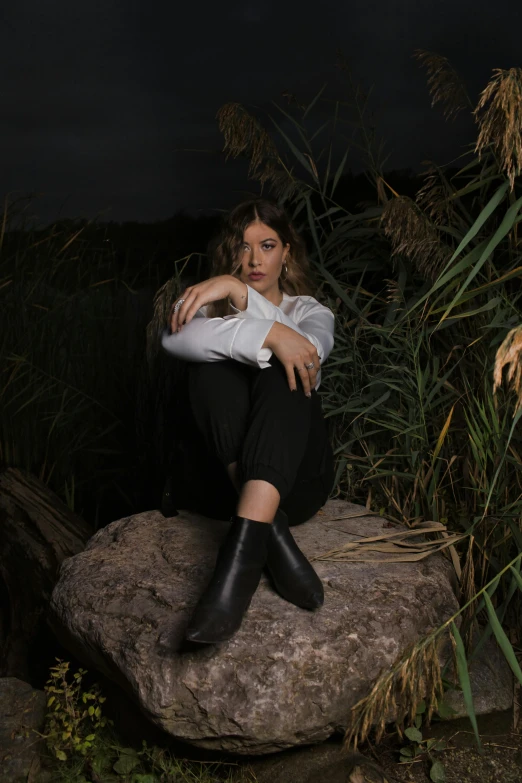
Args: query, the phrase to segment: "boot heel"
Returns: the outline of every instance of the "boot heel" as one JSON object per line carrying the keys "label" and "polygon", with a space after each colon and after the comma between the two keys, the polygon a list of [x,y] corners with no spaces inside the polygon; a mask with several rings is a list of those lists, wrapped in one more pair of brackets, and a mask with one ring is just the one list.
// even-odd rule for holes
{"label": "boot heel", "polygon": [[290,531],[286,515],[283,511],[278,510],[270,531],[266,564],[269,575],[274,586],[278,593],[288,601],[302,608],[312,610],[319,608],[324,604],[324,589],[321,581],[312,566],[299,548]]}

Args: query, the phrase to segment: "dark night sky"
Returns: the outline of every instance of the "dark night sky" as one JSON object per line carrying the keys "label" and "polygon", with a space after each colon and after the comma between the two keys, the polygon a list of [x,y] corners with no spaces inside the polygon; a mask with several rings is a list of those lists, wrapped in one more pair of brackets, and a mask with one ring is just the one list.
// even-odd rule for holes
{"label": "dark night sky", "polygon": [[[264,2],[187,3],[128,0],[16,0],[0,9],[2,192],[42,192],[36,211],[42,219],[103,213],[106,219],[146,221],[167,218],[180,208],[205,211],[233,204],[247,184],[244,161],[225,162],[214,114],[224,102],[235,101],[266,107],[286,89],[307,103],[326,80],[333,96],[343,77],[335,69],[336,51],[340,46],[350,62],[355,77],[367,87],[374,85],[373,104],[390,157],[389,166],[418,168],[423,159],[434,159],[441,163],[459,153],[459,145],[473,138],[471,122],[463,120],[447,127],[437,109],[432,110],[423,72],[411,55],[417,47],[447,55],[462,75],[474,99],[487,82],[494,67],[522,66],[520,43],[521,12],[514,0],[361,0],[300,3],[268,0]],[[186,148],[210,151],[187,153]]]}

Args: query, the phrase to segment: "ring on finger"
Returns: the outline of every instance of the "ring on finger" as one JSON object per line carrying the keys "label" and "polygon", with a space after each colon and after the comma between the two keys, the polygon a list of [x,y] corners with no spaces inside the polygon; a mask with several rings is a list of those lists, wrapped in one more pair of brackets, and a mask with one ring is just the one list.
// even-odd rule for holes
{"label": "ring on finger", "polygon": [[310,362],[312,363],[305,365],[305,367],[307,370],[311,370],[315,368],[315,366],[314,362]]}
{"label": "ring on finger", "polygon": [[177,313],[185,301],[185,299],[179,299],[176,303],[173,308],[173,313]]}

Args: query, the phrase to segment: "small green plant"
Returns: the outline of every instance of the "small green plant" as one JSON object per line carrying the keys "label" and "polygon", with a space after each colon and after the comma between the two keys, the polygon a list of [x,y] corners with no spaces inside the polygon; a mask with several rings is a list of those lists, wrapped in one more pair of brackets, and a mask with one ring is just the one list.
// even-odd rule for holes
{"label": "small green plant", "polygon": [[445,768],[442,762],[438,759],[433,759],[433,753],[446,749],[446,743],[444,740],[432,738],[425,738],[422,731],[423,717],[426,712],[426,704],[423,699],[417,706],[416,712],[413,723],[414,725],[409,727],[404,730],[405,737],[409,740],[409,744],[401,748],[400,753],[400,763],[410,763],[422,757],[427,757],[430,765],[429,772],[431,780],[435,783],[444,783],[446,779]]}
{"label": "small green plant", "polygon": [[52,757],[47,765],[52,774],[53,783],[217,783],[255,783],[255,777],[249,768],[243,769],[229,762],[196,762],[175,758],[168,748],[150,746],[144,740],[140,749],[123,746],[111,721],[102,715],[102,705],[106,700],[97,684],[85,688],[83,682],[87,670],[80,668],[72,674],[70,662],[57,659],[57,665],[50,669],[50,676],[45,687],[48,710],[43,736]]}
{"label": "small green plant", "polygon": [[70,662],[57,659],[57,665],[50,669],[50,676],[44,689],[47,695],[47,706],[49,710],[46,716],[45,735],[47,746],[55,758],[63,762],[77,756],[93,755],[99,732],[111,722],[103,716],[101,706],[105,700],[97,683],[87,691],[82,688],[82,682],[87,670],[80,668],[71,677]]}
{"label": "small green plant", "polygon": [[93,757],[89,759],[83,758],[76,764],[60,765],[60,777],[56,779],[56,783],[81,783],[219,783],[256,783],[256,779],[249,767],[242,768],[233,763],[205,761],[198,762],[175,758],[167,748],[149,745],[143,740],[141,750],[131,747],[122,746],[115,735],[106,735],[100,742]]}

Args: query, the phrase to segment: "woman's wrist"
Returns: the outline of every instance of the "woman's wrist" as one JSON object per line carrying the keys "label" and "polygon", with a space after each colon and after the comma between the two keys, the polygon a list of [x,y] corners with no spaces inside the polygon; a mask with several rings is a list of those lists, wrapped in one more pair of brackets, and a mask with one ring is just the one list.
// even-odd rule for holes
{"label": "woman's wrist", "polygon": [[242,311],[246,310],[248,303],[248,289],[247,285],[234,276],[231,276],[231,287],[229,297],[232,304],[236,309]]}
{"label": "woman's wrist", "polygon": [[262,346],[262,348],[267,348],[273,351],[273,345],[277,344],[281,337],[281,331],[289,328],[279,322],[275,321],[272,326],[268,333]]}

